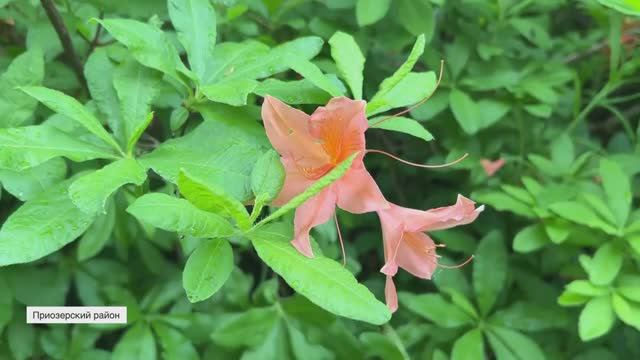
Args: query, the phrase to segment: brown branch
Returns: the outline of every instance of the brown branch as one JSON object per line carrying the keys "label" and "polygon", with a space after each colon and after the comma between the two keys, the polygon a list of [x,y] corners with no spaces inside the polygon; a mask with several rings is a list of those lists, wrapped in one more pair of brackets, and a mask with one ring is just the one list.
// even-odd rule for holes
{"label": "brown branch", "polygon": [[75,74],[82,86],[87,90],[87,86],[83,71],[83,66],[76,54],[68,31],[61,17],[52,0],[40,0],[41,4],[45,11],[50,21],[56,32],[63,47],[65,55],[70,63]]}

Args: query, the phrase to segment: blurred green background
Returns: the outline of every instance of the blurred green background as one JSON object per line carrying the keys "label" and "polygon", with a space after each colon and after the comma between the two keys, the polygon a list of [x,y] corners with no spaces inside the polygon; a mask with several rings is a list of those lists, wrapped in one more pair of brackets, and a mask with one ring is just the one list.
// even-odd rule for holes
{"label": "blurred green background", "polygon": [[[373,154],[365,162],[390,202],[423,209],[452,204],[459,192],[486,207],[475,223],[430,235],[447,247],[439,252],[443,264],[455,264],[474,254],[474,261],[458,270],[438,269],[432,281],[417,279],[402,271],[395,277],[401,305],[389,323],[379,327],[336,317],[297,295],[246,246],[233,246],[236,265],[229,281],[211,299],[191,305],[181,285],[181,270],[196,241],[163,231],[148,232],[121,209],[106,228],[105,246],[90,256],[79,260],[75,243],[37,262],[0,268],[0,359],[267,359],[450,359],[640,359],[640,169],[640,6],[637,1],[487,0],[211,0],[217,15],[217,43],[253,39],[271,46],[302,36],[316,35],[327,41],[338,30],[353,35],[365,56],[364,99],[370,99],[380,83],[404,62],[417,36],[424,34],[427,48],[413,71],[439,71],[441,59],[445,61],[441,85],[430,100],[408,113],[433,135],[433,141],[375,129],[367,131],[368,148],[384,150],[411,161],[435,164],[450,161],[468,152],[468,158],[453,167],[434,170],[416,169]],[[69,60],[39,0],[0,0],[0,74],[26,49],[41,48],[46,63],[42,84],[86,101],[89,97],[73,62]],[[159,26],[179,46],[163,0],[55,0],[82,67],[93,48],[105,48],[113,59],[127,51],[88,19],[100,17],[131,18]],[[384,283],[381,233],[377,216],[338,213],[346,247],[348,268],[382,300]],[[24,305],[92,305],[124,303],[137,321],[123,327],[96,327],[81,325],[28,326],[24,322]],[[170,137],[183,125],[172,108],[181,106],[172,94],[163,90],[152,106],[157,116],[140,151]],[[0,202],[0,223],[21,205],[20,186],[32,182],[0,171],[4,188]],[[316,228],[313,234],[326,256],[341,259],[333,222]],[[313,62],[327,74],[337,73],[327,44]],[[0,109],[10,110],[11,77],[0,77]],[[258,118],[261,98],[252,94],[242,113]],[[38,123],[51,114],[41,105],[29,122]],[[42,176],[40,187],[47,187],[67,175]],[[501,160],[505,164],[491,175],[482,165]],[[91,166],[68,163],[70,174]],[[275,76],[279,79],[298,79],[290,72]],[[318,105],[301,105],[309,113]],[[155,178],[150,186],[161,187],[161,181]]]}

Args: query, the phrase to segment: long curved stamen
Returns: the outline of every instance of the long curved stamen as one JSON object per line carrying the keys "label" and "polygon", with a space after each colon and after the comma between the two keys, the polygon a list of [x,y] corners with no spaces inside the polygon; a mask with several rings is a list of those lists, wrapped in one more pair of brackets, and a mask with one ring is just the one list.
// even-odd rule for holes
{"label": "long curved stamen", "polygon": [[343,266],[346,266],[346,254],[344,246],[343,239],[341,233],[336,212],[334,212],[334,221],[336,225],[337,232],[339,240],[342,253],[343,261]]}
{"label": "long curved stamen", "polygon": [[469,155],[466,153],[461,157],[451,162],[443,164],[437,165],[431,165],[419,164],[407,161],[402,159],[387,152],[380,150],[372,149],[368,149],[364,152],[369,153],[379,153],[385,155],[403,163],[412,166],[423,168],[442,168],[454,165],[460,162],[465,159]]}
{"label": "long curved stamen", "polygon": [[457,265],[451,265],[453,266],[447,265],[443,265],[438,263],[437,266],[446,269],[457,269],[462,267],[466,265],[471,262],[474,258],[474,255],[472,255],[463,262]]}
{"label": "long curved stamen", "polygon": [[440,84],[442,78],[444,65],[444,60],[441,60],[438,80],[432,92],[425,97],[417,103],[410,107],[404,110],[392,115],[383,118],[370,125],[370,127],[374,127],[387,120],[398,117],[411,111],[418,107],[430,99],[438,88]]}

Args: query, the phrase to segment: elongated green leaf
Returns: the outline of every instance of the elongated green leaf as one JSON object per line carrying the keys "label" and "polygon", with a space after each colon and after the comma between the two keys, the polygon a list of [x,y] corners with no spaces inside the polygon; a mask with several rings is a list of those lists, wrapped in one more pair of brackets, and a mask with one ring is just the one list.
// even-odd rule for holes
{"label": "elongated green leaf", "polygon": [[549,206],[549,209],[560,216],[570,221],[590,227],[598,229],[612,235],[616,235],[617,231],[615,228],[604,221],[592,210],[588,207],[578,202],[566,201],[555,203]]}
{"label": "elongated green leaf", "polygon": [[151,330],[147,324],[143,323],[138,323],[126,332],[117,344],[115,345],[112,357],[113,360],[143,360],[156,359],[156,344]]}
{"label": "elongated green leaf", "polygon": [[246,105],[248,95],[255,89],[258,84],[258,82],[252,79],[238,78],[240,79],[232,79],[226,80],[213,84],[206,85],[201,87],[200,90],[209,100],[236,106]]}
{"label": "elongated green leaf", "polygon": [[399,297],[400,303],[413,312],[429,320],[442,327],[449,328],[455,328],[470,324],[473,320],[467,313],[457,306],[448,302],[440,294],[427,294],[417,295],[410,293],[400,292]]}
{"label": "elongated green leaf", "polygon": [[507,277],[508,264],[507,254],[503,238],[499,232],[493,231],[486,235],[480,242],[475,254],[473,266],[473,284],[481,313],[486,314],[490,311],[497,299],[499,294],[502,289]]}
{"label": "elongated green leaf", "polygon": [[84,261],[98,254],[103,249],[107,242],[111,239],[116,219],[116,213],[115,202],[113,199],[107,202],[106,212],[97,216],[92,224],[83,235],[80,239],[78,245],[77,257],[78,261]]}
{"label": "elongated green leaf", "polygon": [[91,96],[101,113],[105,116],[110,129],[121,142],[125,144],[123,129],[121,122],[120,107],[116,91],[113,84],[115,67],[107,55],[107,51],[103,48],[98,48],[93,51],[85,63],[84,73]]}
{"label": "elongated green leaf", "polygon": [[497,360],[543,360],[546,358],[543,351],[536,342],[527,336],[519,332],[503,327],[495,326],[491,326],[486,333],[490,344],[496,356]]}
{"label": "elongated green leaf", "polygon": [[324,104],[328,102],[331,97],[330,94],[314,85],[311,81],[305,79],[294,81],[283,81],[276,79],[267,79],[257,85],[253,92],[258,95],[263,96],[269,95],[277,98],[290,105],[299,104]]}
{"label": "elongated green leaf", "polygon": [[370,128],[378,128],[408,134],[426,141],[434,140],[432,134],[428,131],[418,122],[412,119],[404,117],[396,117],[382,121],[385,117],[378,117],[369,119]]}
{"label": "elongated green leaf", "polygon": [[0,128],[19,126],[30,118],[37,105],[38,102],[15,87],[40,85],[44,76],[44,64],[42,52],[38,48],[27,51],[15,58],[6,70],[0,77],[0,115]]}
{"label": "elongated green leaf", "polygon": [[499,325],[518,330],[529,331],[538,331],[556,328],[562,328],[567,325],[569,321],[569,317],[565,310],[556,306],[545,304],[544,305],[531,302],[516,302],[507,308],[499,310],[491,316],[489,321],[493,324]]}
{"label": "elongated green leaf", "polygon": [[200,359],[199,355],[190,339],[185,336],[182,332],[164,324],[159,322],[155,322],[151,325],[157,335],[157,339],[163,351],[162,354],[162,358],[168,360],[196,360]]}
{"label": "elongated green leaf", "polygon": [[21,171],[41,164],[53,158],[62,156],[74,161],[83,161],[100,158],[105,159],[112,159],[117,158],[110,149],[94,145],[77,139],[51,126],[44,125],[5,129],[0,129],[0,169],[7,169],[15,171]]}
{"label": "elongated green leaf", "polygon": [[142,64],[167,74],[175,79],[180,79],[176,70],[182,64],[179,58],[178,52],[162,31],[152,25],[129,19],[107,19],[97,20],[113,37],[128,48],[131,55]]}
{"label": "elongated green leaf", "polygon": [[116,90],[120,105],[124,140],[127,154],[132,154],[135,144],[152,119],[149,115],[151,108],[151,103],[158,93],[160,84],[160,80],[156,71],[144,67],[132,61],[121,64],[115,71],[113,81],[114,86]]}
{"label": "elongated green leaf", "polygon": [[346,80],[354,99],[362,99],[363,74],[364,68],[365,58],[354,38],[350,35],[344,32],[338,31],[328,40],[331,47],[331,54],[340,72],[341,77]]}
{"label": "elongated green leaf", "polygon": [[622,266],[624,258],[623,249],[612,243],[606,243],[597,250],[589,264],[588,270],[590,281],[596,285],[608,285],[616,278]]}
{"label": "elongated green leaf", "polygon": [[74,181],[69,188],[69,195],[74,204],[83,211],[92,214],[106,211],[105,207],[107,200],[111,194],[125,184],[131,184],[140,185],[146,180],[147,176],[145,169],[134,159],[126,158],[114,162],[104,167],[89,174],[83,176]]}
{"label": "elongated green leaf", "polygon": [[230,236],[233,232],[232,226],[225,220],[218,215],[201,210],[195,207],[186,200],[173,197],[160,193],[148,193],[139,198],[131,205],[127,208],[127,212],[133,215],[141,221],[162,229],[190,235],[197,237],[205,237],[210,238]]}
{"label": "elongated green leaf", "polygon": [[291,53],[285,56],[285,60],[289,67],[319,88],[325,91],[334,97],[342,96],[343,94],[342,90],[336,86],[333,82],[328,79],[316,65],[304,58],[294,53]]}
{"label": "elongated green leaf", "polygon": [[233,315],[224,321],[215,330],[212,335],[214,342],[221,345],[234,348],[244,346],[254,347],[263,343],[270,329],[272,329],[279,320],[280,315],[278,311],[275,307],[255,307],[245,312]]}
{"label": "elongated green leaf", "polygon": [[632,16],[640,17],[640,5],[636,1],[630,0],[598,0],[599,3],[603,5],[611,8],[624,14]]}
{"label": "elongated green leaf", "polygon": [[578,326],[580,338],[584,341],[592,340],[609,332],[615,321],[615,317],[611,302],[611,299],[609,295],[594,298],[589,301],[580,314]]}
{"label": "elongated green leaf", "polygon": [[398,16],[400,20],[400,24],[408,31],[415,36],[424,34],[427,42],[430,42],[433,36],[435,27],[435,18],[432,6],[430,0],[399,0],[398,9]]}
{"label": "elongated green leaf", "polygon": [[356,18],[359,26],[364,26],[373,24],[377,22],[385,16],[389,9],[392,0],[358,0],[356,4]]}
{"label": "elongated green leaf", "polygon": [[280,160],[280,156],[274,150],[269,150],[259,158],[252,171],[251,176],[251,184],[252,190],[255,196],[263,201],[267,202],[273,200],[279,193],[284,183],[285,177],[285,170]]}
{"label": "elongated green leaf", "polygon": [[452,349],[451,360],[476,360],[485,358],[482,331],[476,328],[469,331],[456,340]]}
{"label": "elongated green leaf", "polygon": [[367,105],[367,115],[370,116],[392,109],[412,105],[417,103],[430,95],[435,91],[437,80],[434,72],[410,72],[399,82],[391,89],[383,95],[377,96]]}
{"label": "elongated green leaf", "polygon": [[76,207],[68,196],[67,189],[73,179],[69,179],[50,188],[33,199],[27,202],[9,216],[0,230],[0,266],[34,261],[59,249],[75,239],[89,227],[93,220],[93,216],[83,212]]}
{"label": "elongated green leaf", "polygon": [[207,64],[213,57],[213,51],[216,39],[216,14],[209,0],[168,0],[168,8],[171,21],[178,32],[178,39],[186,50],[191,68],[200,80],[204,80]]}
{"label": "elongated green leaf", "polygon": [[606,195],[607,200],[609,207],[614,214],[617,221],[618,228],[625,227],[631,209],[632,195],[631,186],[628,177],[618,164],[608,159],[603,159],[600,163],[600,175]]}
{"label": "elongated green leaf", "polygon": [[464,92],[454,88],[450,93],[449,98],[450,105],[455,118],[464,131],[468,134],[474,134],[480,129],[479,118],[478,120],[479,114],[476,103]]}
{"label": "elongated green leaf", "polygon": [[319,306],[337,315],[376,324],[382,324],[388,321],[391,315],[388,308],[371,294],[367,288],[360,284],[347,269],[333,260],[320,256],[309,258],[302,255],[289,243],[292,237],[291,229],[281,223],[263,227],[248,234],[256,251],[262,260],[277,273],[295,290]]}
{"label": "elongated green leaf", "polygon": [[261,221],[255,226],[261,226],[282,216],[288,212],[296,208],[315,195],[342,177],[346,171],[350,168],[353,161],[358,154],[357,151],[329,172],[310,186],[303,192],[292,199],[280,208]]}
{"label": "elongated green leaf", "polygon": [[544,226],[540,224],[535,224],[522,229],[516,235],[513,242],[513,248],[516,252],[525,253],[532,252],[537,250],[549,243],[549,239],[545,232]]}
{"label": "elongated green leaf", "polygon": [[244,205],[224,191],[222,188],[211,184],[205,184],[205,182],[194,177],[182,171],[178,176],[177,184],[181,194],[190,202],[200,209],[210,212],[218,213],[227,217],[233,218],[241,229],[247,229],[251,226],[249,216]]}
{"label": "elongated green leaf", "polygon": [[[385,95],[400,83],[411,71],[417,61],[424,52],[425,42],[425,35],[419,35],[406,61],[395,71],[393,75],[387,78],[381,83],[378,91],[371,100],[370,104],[375,103],[376,99]],[[369,106],[368,104],[367,113],[374,111]]]}
{"label": "elongated green leaf", "polygon": [[23,201],[30,200],[51,186],[61,181],[66,177],[67,169],[65,161],[61,158],[54,158],[37,166],[18,172],[10,170],[0,169],[0,182],[6,191]]}
{"label": "elongated green leaf", "polygon": [[218,290],[222,287],[229,277],[233,269],[233,252],[227,240],[221,239],[213,239],[204,242],[191,254],[184,268],[182,279],[183,286],[187,294],[188,299],[193,303],[205,300],[210,297]]}
{"label": "elongated green leaf", "polygon": [[115,150],[120,150],[120,147],[114,139],[104,128],[98,119],[95,118],[83,105],[73,98],[59,91],[41,87],[22,87],[21,89],[28,94],[41,102],[55,112],[65,116],[75,121],[102,140],[107,144],[111,145]]}
{"label": "elongated green leaf", "polygon": [[626,300],[622,297],[617,294],[612,294],[612,305],[615,312],[619,319],[628,325],[633,327],[638,330],[640,330],[640,305]]}

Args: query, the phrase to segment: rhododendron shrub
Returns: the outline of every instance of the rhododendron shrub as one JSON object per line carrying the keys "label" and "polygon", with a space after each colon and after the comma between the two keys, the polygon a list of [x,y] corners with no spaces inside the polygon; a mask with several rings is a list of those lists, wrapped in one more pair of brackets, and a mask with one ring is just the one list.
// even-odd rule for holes
{"label": "rhododendron shrub", "polygon": [[[0,0],[0,359],[472,359],[640,359],[640,256],[638,80],[640,62],[637,6],[628,1],[591,1],[278,0]],[[29,306],[125,306],[126,324],[30,324]]]}

